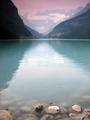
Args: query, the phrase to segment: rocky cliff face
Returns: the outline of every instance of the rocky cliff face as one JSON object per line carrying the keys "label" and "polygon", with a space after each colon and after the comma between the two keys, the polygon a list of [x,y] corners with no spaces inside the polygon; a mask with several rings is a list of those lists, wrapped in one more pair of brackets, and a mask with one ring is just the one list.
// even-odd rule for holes
{"label": "rocky cliff face", "polygon": [[54,28],[52,32],[48,34],[48,37],[53,38],[71,38],[72,40],[72,38],[76,39],[80,38],[83,39],[81,38],[86,39],[90,39],[90,11],[89,9],[86,13],[82,13],[84,14],[78,16],[66,21],[59,24]]}
{"label": "rocky cliff face", "polygon": [[21,38],[33,38],[33,36],[31,32],[27,30],[23,22],[18,13],[18,10],[17,9],[11,0],[0,0],[0,39],[7,39],[14,38],[12,39]]}

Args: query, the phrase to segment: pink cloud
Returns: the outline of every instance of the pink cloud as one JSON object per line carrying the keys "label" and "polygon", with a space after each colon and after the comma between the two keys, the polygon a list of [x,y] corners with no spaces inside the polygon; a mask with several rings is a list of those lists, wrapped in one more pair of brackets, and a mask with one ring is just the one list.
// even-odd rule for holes
{"label": "pink cloud", "polygon": [[55,13],[51,13],[48,15],[36,16],[36,14],[30,15],[32,14],[28,14],[27,17],[27,19],[31,21],[32,20],[44,20],[48,21],[50,19],[54,21],[55,23],[60,22],[70,17],[65,15],[66,14]]}
{"label": "pink cloud", "polygon": [[[64,14],[55,13],[53,14],[48,15],[50,16],[50,20],[51,18],[55,23],[60,22],[70,17],[68,16],[67,16]],[[53,16],[53,17],[52,18],[52,16]]]}
{"label": "pink cloud", "polygon": [[[40,32],[44,31],[43,32],[50,30],[48,29],[51,29],[57,25],[57,24],[66,19],[70,16],[65,13],[70,11],[68,10],[72,10],[72,11],[77,9],[77,8],[81,6],[85,6],[89,1],[90,3],[90,0],[12,0],[17,7],[19,12],[21,16],[25,16],[23,17],[22,17],[26,25],[28,25],[36,30],[39,30]],[[41,13],[42,15],[38,14]],[[26,17],[25,15],[26,13]],[[61,11],[63,12],[60,12]]]}
{"label": "pink cloud", "polygon": [[75,9],[79,6],[85,6],[86,3],[90,2],[90,0],[12,0],[18,8],[21,15],[22,14],[23,14],[28,11],[28,13],[29,11],[31,15],[34,11],[35,12],[42,11],[56,9],[63,9],[68,10],[73,8],[74,9]]}
{"label": "pink cloud", "polygon": [[41,20],[48,19],[49,16],[38,16],[32,15],[34,16],[28,15],[27,19],[30,20]]}

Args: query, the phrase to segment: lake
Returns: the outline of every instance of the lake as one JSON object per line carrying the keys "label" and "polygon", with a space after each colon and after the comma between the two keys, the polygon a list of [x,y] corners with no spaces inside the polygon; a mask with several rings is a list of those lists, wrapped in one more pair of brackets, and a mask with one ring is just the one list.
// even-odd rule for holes
{"label": "lake", "polygon": [[78,104],[83,105],[81,106],[86,107],[90,106],[90,41],[76,40],[39,40],[33,41],[35,40],[29,41],[30,40],[26,41],[0,42],[0,105],[3,110],[7,107],[18,109],[24,108],[29,105],[32,107],[34,105],[41,103],[45,104],[51,102],[55,102],[56,104],[60,104],[66,106],[72,105],[77,103]]}

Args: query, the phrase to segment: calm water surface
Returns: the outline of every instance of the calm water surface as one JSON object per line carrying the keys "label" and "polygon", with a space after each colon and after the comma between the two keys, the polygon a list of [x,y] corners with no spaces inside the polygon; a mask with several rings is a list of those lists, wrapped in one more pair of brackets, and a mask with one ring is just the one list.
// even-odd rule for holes
{"label": "calm water surface", "polygon": [[[17,104],[17,106],[22,107],[22,105],[30,104],[30,105],[39,103],[43,103],[54,102],[58,104],[66,105],[66,104],[70,105],[76,103],[81,104],[86,107],[90,105],[90,52],[90,42],[88,41],[60,41],[62,40],[44,41],[39,40],[37,41],[32,41],[10,42],[0,42],[0,100],[1,104],[0,104],[2,108],[6,107],[5,105],[9,106],[10,107]],[[11,101],[11,103],[8,102]],[[3,103],[4,100],[4,105]]]}

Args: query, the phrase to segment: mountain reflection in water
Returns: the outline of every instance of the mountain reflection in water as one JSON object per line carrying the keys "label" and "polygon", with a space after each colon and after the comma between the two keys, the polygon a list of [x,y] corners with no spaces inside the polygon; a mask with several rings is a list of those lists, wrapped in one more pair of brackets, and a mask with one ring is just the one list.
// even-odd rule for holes
{"label": "mountain reflection in water", "polygon": [[0,42],[0,92],[2,95],[2,91],[6,90],[5,92],[9,94],[14,94],[18,97],[19,96],[23,97],[24,101],[26,99],[32,100],[30,99],[36,99],[42,101],[42,100],[51,101],[66,101],[64,100],[70,101],[71,97],[78,96],[89,96],[90,90],[89,83],[90,85],[89,77],[90,79],[90,62],[89,64],[90,58],[90,53],[89,55],[90,49],[90,42],[88,41],[68,41],[56,40],[50,41],[52,40],[45,41],[38,40],[36,41],[29,41],[9,42]]}

